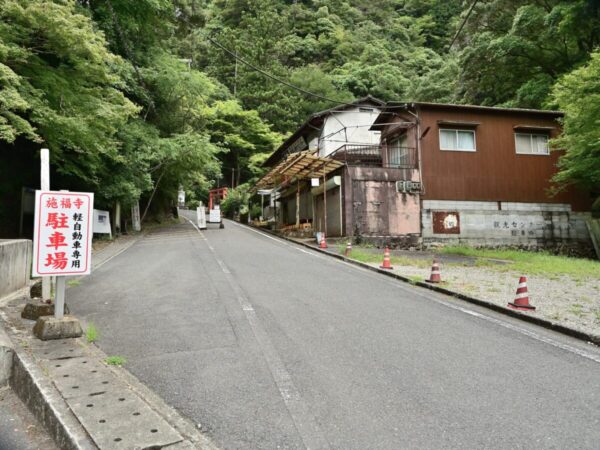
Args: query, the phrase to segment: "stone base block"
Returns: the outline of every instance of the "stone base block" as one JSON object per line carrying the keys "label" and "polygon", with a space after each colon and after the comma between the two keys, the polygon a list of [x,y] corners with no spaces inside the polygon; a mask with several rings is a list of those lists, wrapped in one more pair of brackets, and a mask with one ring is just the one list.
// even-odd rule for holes
{"label": "stone base block", "polygon": [[[30,320],[36,320],[43,316],[50,316],[54,315],[54,304],[49,304],[45,303],[40,300],[35,299],[27,302],[21,314],[22,318]],[[67,305],[65,303],[65,308],[64,310],[65,314],[69,314],[69,310]]]}
{"label": "stone base block", "polygon": [[72,316],[65,315],[62,319],[57,319],[52,316],[45,316],[39,317],[33,329],[33,332],[36,337],[42,340],[48,340],[70,338],[76,338],[82,336],[83,332],[79,320]]}

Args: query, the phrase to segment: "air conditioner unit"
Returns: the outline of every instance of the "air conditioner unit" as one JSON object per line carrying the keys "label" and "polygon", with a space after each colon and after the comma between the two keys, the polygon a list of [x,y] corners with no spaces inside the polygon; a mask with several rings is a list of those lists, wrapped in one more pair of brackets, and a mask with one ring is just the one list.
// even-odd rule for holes
{"label": "air conditioner unit", "polygon": [[408,184],[409,182],[402,180],[398,181],[396,181],[396,191],[400,193],[404,193],[407,192],[408,188]]}
{"label": "air conditioner unit", "polygon": [[421,190],[421,182],[417,182],[414,181],[410,182],[410,186],[409,188],[410,192],[420,192]]}

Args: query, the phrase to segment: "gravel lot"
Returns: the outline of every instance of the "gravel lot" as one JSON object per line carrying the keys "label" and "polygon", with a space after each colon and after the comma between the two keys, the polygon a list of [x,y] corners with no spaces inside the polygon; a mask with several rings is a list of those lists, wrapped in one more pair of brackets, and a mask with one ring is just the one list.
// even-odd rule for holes
{"label": "gravel lot", "polygon": [[[536,275],[530,276],[512,271],[506,266],[495,267],[491,266],[481,267],[471,266],[447,265],[442,264],[441,270],[445,288],[500,305],[505,306],[514,299],[520,275],[527,276],[530,304],[536,306],[536,311],[531,313],[567,326],[600,335],[600,279],[574,279],[569,276],[557,276],[547,277]],[[413,266],[395,265],[394,271],[409,278],[421,281],[429,278],[430,270]],[[373,267],[380,264],[372,263]]]}

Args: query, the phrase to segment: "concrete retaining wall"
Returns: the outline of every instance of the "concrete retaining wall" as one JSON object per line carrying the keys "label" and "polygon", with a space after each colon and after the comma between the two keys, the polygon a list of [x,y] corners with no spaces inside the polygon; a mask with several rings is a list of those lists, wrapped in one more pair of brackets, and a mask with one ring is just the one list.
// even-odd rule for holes
{"label": "concrete retaining wall", "polygon": [[[491,202],[473,202],[433,201],[423,201],[422,218],[422,235],[425,243],[441,242],[446,243],[459,242],[477,245],[495,246],[510,245],[532,247],[550,247],[562,245],[573,246],[584,246],[591,245],[590,236],[585,223],[591,217],[591,213],[572,212],[569,205],[561,204]],[[459,224],[453,228],[444,229],[446,222],[439,222],[447,214],[454,215]],[[454,217],[447,222],[454,225]]]}
{"label": "concrete retaining wall", "polygon": [[0,323],[0,388],[1,388],[9,384],[9,382],[12,372],[14,349],[11,341],[2,328],[2,326]]}
{"label": "concrete retaining wall", "polygon": [[32,244],[30,240],[0,240],[0,298],[4,297],[18,290],[27,286],[30,276],[30,269],[32,250]]}

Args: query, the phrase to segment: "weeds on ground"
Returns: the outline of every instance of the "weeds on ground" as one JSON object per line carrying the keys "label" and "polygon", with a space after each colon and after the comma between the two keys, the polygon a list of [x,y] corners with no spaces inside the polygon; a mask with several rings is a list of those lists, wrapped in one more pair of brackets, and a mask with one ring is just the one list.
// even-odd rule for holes
{"label": "weeds on ground", "polygon": [[600,322],[600,310],[595,310],[594,313],[596,320],[596,321]]}
{"label": "weeds on ground", "polygon": [[[353,248],[350,258],[363,263],[382,263],[383,259],[383,249],[380,255],[378,254],[362,251],[356,248]],[[402,256],[395,256],[391,255],[390,260],[392,265],[407,266],[426,268],[430,267],[430,262],[420,259],[414,259]]]}
{"label": "weeds on ground", "polygon": [[94,324],[90,323],[87,328],[86,331],[86,339],[88,343],[92,343],[96,341],[98,338],[98,332]]}
{"label": "weeds on ground", "polygon": [[422,277],[415,275],[414,275],[406,277],[409,279],[409,283],[413,285],[415,285],[419,282],[420,282],[424,281]]}
{"label": "weeds on ground", "polygon": [[580,317],[584,315],[583,309],[583,305],[579,304],[572,304],[569,309],[569,313],[570,312],[575,315],[575,316]]}
{"label": "weeds on ground", "polygon": [[550,318],[554,320],[559,321],[561,320],[561,316],[559,312],[557,312],[555,313],[551,315],[550,314]]}
{"label": "weeds on ground", "polygon": [[499,270],[508,269],[530,274],[551,275],[555,276],[560,275],[568,275],[580,279],[591,278],[600,279],[600,262],[589,259],[553,255],[547,252],[538,252],[504,249],[482,249],[465,246],[449,246],[441,249],[440,251],[445,254],[455,254],[467,256],[479,257],[505,260],[513,262],[509,267],[503,266],[496,266]]}
{"label": "weeds on ground", "polygon": [[72,279],[67,281],[67,285],[71,287],[80,285],[81,284],[81,280],[76,279]]}
{"label": "weeds on ground", "polygon": [[124,357],[120,356],[110,356],[105,359],[105,363],[109,365],[120,366],[124,365],[126,363],[126,359]]}

